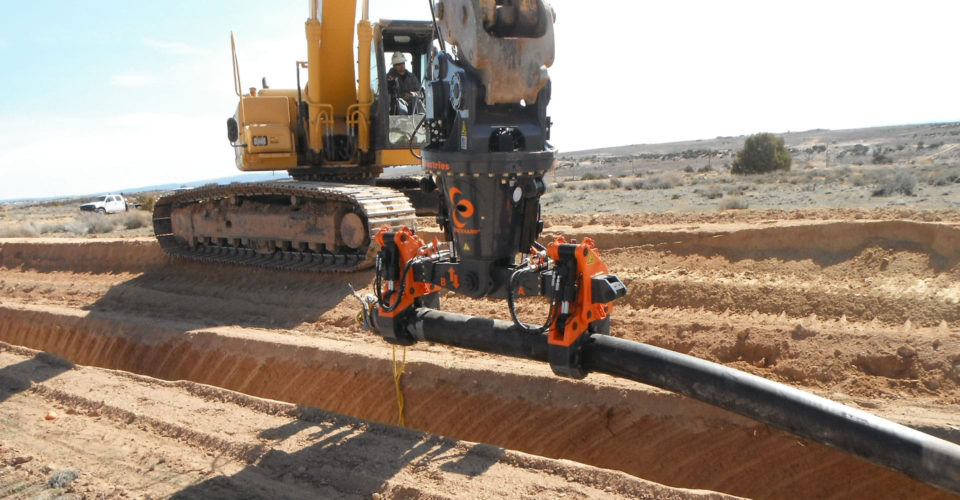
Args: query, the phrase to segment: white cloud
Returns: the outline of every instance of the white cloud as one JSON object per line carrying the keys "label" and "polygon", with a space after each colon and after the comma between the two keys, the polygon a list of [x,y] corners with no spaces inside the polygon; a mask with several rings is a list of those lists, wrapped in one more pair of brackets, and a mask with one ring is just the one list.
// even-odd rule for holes
{"label": "white cloud", "polygon": [[144,44],[162,53],[177,55],[204,55],[209,53],[208,50],[190,45],[184,42],[176,41],[168,41],[152,39],[143,39]]}
{"label": "white cloud", "polygon": [[140,73],[126,73],[111,76],[110,81],[110,85],[117,87],[143,87],[152,84],[155,79],[152,75]]}

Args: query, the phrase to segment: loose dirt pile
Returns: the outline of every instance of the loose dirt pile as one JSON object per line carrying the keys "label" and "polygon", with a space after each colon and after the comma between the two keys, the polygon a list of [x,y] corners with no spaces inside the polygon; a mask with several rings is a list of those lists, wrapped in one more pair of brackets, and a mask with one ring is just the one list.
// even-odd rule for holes
{"label": "loose dirt pile", "polygon": [[[845,213],[841,221],[816,213],[791,212],[783,217],[768,213],[763,221],[683,219],[616,224],[605,220],[553,219],[547,232],[594,236],[613,272],[624,278],[630,292],[614,311],[611,333],[722,363],[802,388],[960,443],[960,418],[960,219],[938,214],[939,222]],[[80,363],[172,380],[190,380],[257,396],[320,408],[373,421],[394,423],[397,413],[388,345],[354,326],[358,306],[347,285],[370,291],[373,274],[316,275],[211,266],[168,260],[150,240],[4,240],[0,246],[0,341],[50,352]],[[404,384],[407,423],[416,429],[553,458],[565,458],[680,488],[703,489],[753,497],[898,496],[937,497],[941,492],[830,449],[678,396],[595,374],[580,382],[556,379],[546,366],[424,344],[408,349]],[[407,466],[390,465],[353,490],[330,464],[285,450],[293,457],[273,464],[270,473],[311,476],[297,487],[316,495],[358,493],[418,494],[461,495],[555,495],[560,489],[533,490],[497,476],[478,475],[468,481],[478,487],[448,490],[436,485],[461,476],[438,477],[435,484],[422,479],[450,471],[442,465],[407,477]],[[445,296],[443,309],[505,319],[503,303]],[[584,496],[607,496],[606,482],[585,480],[615,473],[597,472],[566,474]],[[378,434],[351,447],[353,471],[362,471],[377,452]],[[223,422],[211,423],[198,417],[180,424],[185,430],[217,436]],[[284,449],[293,443],[256,440],[235,430],[238,446]],[[163,495],[211,480],[187,473],[179,487],[147,489],[146,494]],[[237,470],[261,466],[269,452],[245,458],[229,455]],[[540,303],[521,304],[520,316],[534,323],[546,314]],[[626,495],[666,495],[652,484],[611,491]],[[132,490],[132,486],[92,473],[89,484]],[[280,412],[299,431],[313,425],[298,414]],[[18,388],[0,404],[0,413],[16,398],[40,395]],[[50,405],[40,399],[22,403],[41,417]],[[28,445],[8,453],[5,440],[0,460],[30,453]],[[402,456],[420,449],[415,439],[398,445]],[[44,378],[42,386],[58,381],[72,370]],[[144,401],[181,396],[146,393]],[[692,496],[697,492],[669,490],[671,495]],[[337,480],[334,490],[315,489]],[[203,451],[189,459],[203,461]]]}

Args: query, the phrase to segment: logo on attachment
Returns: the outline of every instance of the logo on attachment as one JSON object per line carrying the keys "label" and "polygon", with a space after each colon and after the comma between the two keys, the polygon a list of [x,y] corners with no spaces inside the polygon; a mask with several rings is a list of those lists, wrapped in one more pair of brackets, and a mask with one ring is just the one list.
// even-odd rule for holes
{"label": "logo on attachment", "polygon": [[461,229],[466,226],[466,222],[461,221],[459,217],[468,218],[472,217],[475,211],[473,203],[465,199],[458,199],[458,196],[462,193],[460,189],[453,187],[449,191],[449,195],[450,201],[454,208],[453,213],[453,220],[456,227]]}

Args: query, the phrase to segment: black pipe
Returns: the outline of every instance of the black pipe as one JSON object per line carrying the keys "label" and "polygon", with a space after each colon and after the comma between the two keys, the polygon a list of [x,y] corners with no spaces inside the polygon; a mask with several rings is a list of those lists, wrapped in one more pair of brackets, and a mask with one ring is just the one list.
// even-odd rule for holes
{"label": "black pipe", "polygon": [[[855,455],[872,463],[896,470],[931,485],[960,494],[960,446],[876,416],[800,390],[718,364],[660,348],[604,335],[595,335],[583,346],[583,367],[589,371],[609,374],[679,393]],[[425,309],[416,310],[410,330],[417,339],[480,351],[545,362],[548,358],[546,336],[526,334],[510,322]]]}

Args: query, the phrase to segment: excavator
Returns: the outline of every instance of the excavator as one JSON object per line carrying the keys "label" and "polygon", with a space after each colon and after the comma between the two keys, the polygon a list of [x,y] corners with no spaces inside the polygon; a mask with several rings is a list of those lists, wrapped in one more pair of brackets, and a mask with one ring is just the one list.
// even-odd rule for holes
{"label": "excavator", "polygon": [[[226,126],[240,170],[288,170],[291,180],[208,187],[165,196],[155,204],[154,225],[159,242],[168,253],[189,258],[294,269],[346,271],[375,267],[374,293],[355,294],[361,303],[361,325],[396,346],[424,341],[548,363],[557,376],[580,379],[596,371],[676,392],[847,452],[960,495],[960,446],[806,392],[711,362],[610,335],[610,319],[615,302],[628,292],[620,279],[609,271],[591,239],[543,242],[540,199],[548,188],[543,176],[556,164],[547,109],[552,90],[547,70],[554,60],[554,9],[544,0],[429,0],[431,21],[369,21],[367,0],[356,27],[357,75],[352,64],[356,0],[339,0],[311,1],[306,27],[308,61],[296,65],[310,76],[306,85],[293,90],[253,89],[242,95],[234,50],[235,89],[241,101]],[[411,54],[414,74],[423,81],[420,106],[411,106],[415,114],[396,115],[384,65],[390,51]],[[506,299],[510,320],[476,317],[440,310],[439,297],[442,290],[474,298]],[[543,324],[532,325],[517,319],[515,301],[544,296],[550,304]],[[420,179],[379,182],[383,167],[420,163],[424,174]],[[434,214],[444,236],[425,242],[415,227],[416,214]]]}
{"label": "excavator", "polygon": [[[418,149],[424,144],[423,114],[390,114],[393,95],[383,54],[409,54],[416,79],[424,78],[435,31],[432,21],[370,21],[365,1],[361,20],[355,24],[357,0],[311,1],[306,25],[307,61],[296,62],[297,89],[272,89],[266,83],[243,94],[235,45],[232,37],[234,85],[239,101],[235,114],[227,120],[228,139],[235,152],[237,169],[246,172],[287,171],[292,179],[269,182],[208,186],[159,198],[153,213],[155,233],[164,251],[180,257],[296,270],[349,271],[371,267],[377,248],[372,234],[382,226],[415,227],[416,216],[437,214],[437,195],[421,189],[419,178],[379,179],[385,167],[420,164]],[[354,62],[354,33],[358,59]],[[304,72],[308,82],[300,84]]]}

